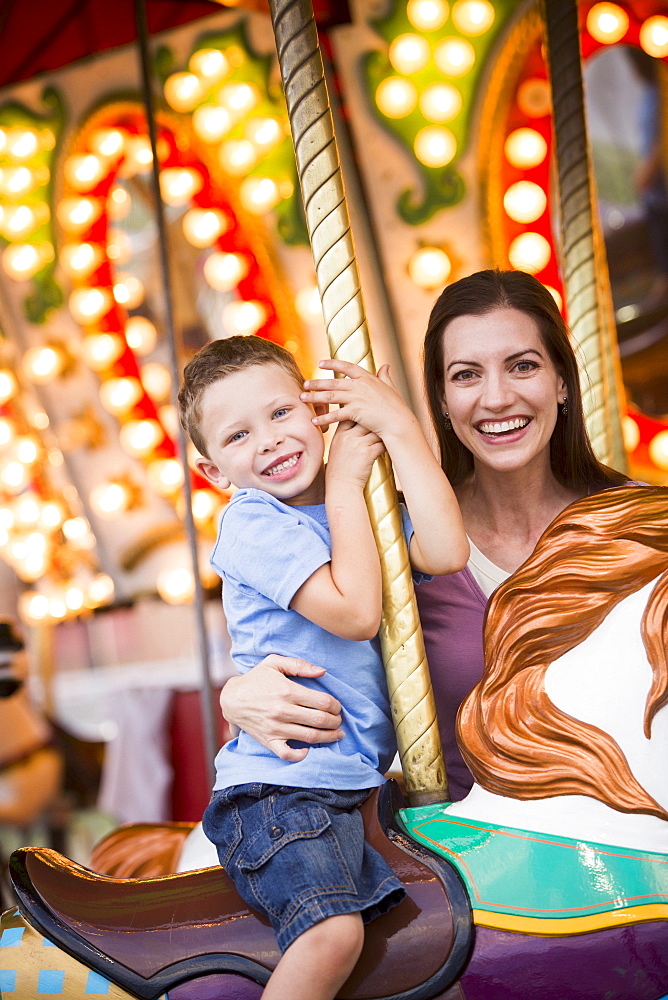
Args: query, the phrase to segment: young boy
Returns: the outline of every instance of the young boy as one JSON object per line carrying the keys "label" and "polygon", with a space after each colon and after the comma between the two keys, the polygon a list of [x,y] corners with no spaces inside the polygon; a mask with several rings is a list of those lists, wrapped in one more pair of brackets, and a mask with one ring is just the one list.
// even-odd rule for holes
{"label": "young boy", "polygon": [[[223,597],[235,663],[245,673],[271,652],[303,657],[326,669],[322,677],[302,683],[327,691],[341,703],[343,738],[339,743],[311,746],[300,761],[282,760],[243,732],[219,751],[214,796],[204,816],[204,831],[217,847],[219,859],[244,899],[271,919],[282,956],[264,992],[264,1000],[331,1000],[352,970],[363,944],[363,925],[399,903],[405,890],[381,857],[365,842],[358,806],[381,783],[394,754],[395,741],[377,638],[381,609],[380,567],[363,493],[373,461],[387,448],[408,491],[413,526],[405,523],[414,568],[427,573],[457,572],[466,562],[468,548],[456,501],[414,418],[388,382],[341,361],[326,364],[351,376],[346,397],[378,432],[341,417],[325,469],[323,432],[316,422],[339,419],[323,401],[312,404],[292,354],[258,337],[234,337],[209,343],[187,364],[179,396],[180,418],[199,452],[196,467],[215,487],[238,487],[223,513],[211,562],[223,579]],[[312,382],[313,390],[331,383]]]}

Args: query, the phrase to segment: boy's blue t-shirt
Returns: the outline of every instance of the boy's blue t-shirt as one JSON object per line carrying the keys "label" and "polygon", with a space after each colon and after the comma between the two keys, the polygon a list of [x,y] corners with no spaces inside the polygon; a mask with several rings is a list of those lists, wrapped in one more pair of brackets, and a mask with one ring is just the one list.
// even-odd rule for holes
{"label": "boy's blue t-shirt", "polygon": [[[289,608],[289,604],[297,590],[321,566],[330,561],[331,543],[324,505],[291,507],[258,489],[237,490],[222,515],[211,563],[223,580],[223,604],[232,641],[231,654],[240,673],[247,672],[269,653],[302,658],[326,669],[326,673],[318,679],[293,678],[300,684],[332,694],[341,704],[343,739],[337,743],[312,745],[302,762],[285,762],[242,731],[217,754],[215,790],[251,782],[300,787],[321,787],[335,789],[369,788],[379,785],[397,750],[378,639],[357,642],[336,637]],[[413,530],[403,509],[407,539]]]}

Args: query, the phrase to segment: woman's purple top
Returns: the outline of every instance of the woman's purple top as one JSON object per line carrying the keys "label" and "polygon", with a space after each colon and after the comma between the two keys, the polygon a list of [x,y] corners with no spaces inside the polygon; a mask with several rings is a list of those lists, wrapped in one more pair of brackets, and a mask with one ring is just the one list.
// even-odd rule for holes
{"label": "woman's purple top", "polygon": [[469,569],[465,567],[462,571],[446,576],[437,576],[416,586],[416,596],[437,709],[450,794],[453,801],[463,798],[472,787],[473,779],[460,753],[456,737],[456,717],[460,705],[482,676],[484,667],[483,636],[483,623],[487,599]]}

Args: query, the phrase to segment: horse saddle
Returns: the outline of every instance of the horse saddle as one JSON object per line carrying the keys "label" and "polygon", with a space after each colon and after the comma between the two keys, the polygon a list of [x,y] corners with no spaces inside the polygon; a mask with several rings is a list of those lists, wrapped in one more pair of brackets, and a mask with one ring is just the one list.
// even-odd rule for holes
{"label": "horse saddle", "polygon": [[[10,859],[11,878],[23,912],[33,926],[65,951],[140,1000],[153,1000],[184,982],[233,972],[265,985],[280,956],[270,923],[242,900],[221,868],[210,868],[152,879],[119,879],[99,875],[46,848],[26,848],[15,852]],[[442,994],[458,978],[472,947],[472,917],[467,894],[458,874],[447,862],[410,841],[394,824],[394,811],[403,804],[395,784],[388,782],[368,799],[362,809],[367,839],[385,858],[407,889],[407,896],[397,907],[367,926],[361,959],[339,994],[341,1000],[425,1000]]]}

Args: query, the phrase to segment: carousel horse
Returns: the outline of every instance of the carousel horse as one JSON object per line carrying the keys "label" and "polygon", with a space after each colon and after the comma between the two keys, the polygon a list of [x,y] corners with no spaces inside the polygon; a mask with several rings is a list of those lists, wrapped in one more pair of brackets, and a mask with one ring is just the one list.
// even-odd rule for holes
{"label": "carousel horse", "polygon": [[[582,499],[563,511],[542,536],[532,557],[493,595],[485,624],[487,670],[460,710],[459,737],[476,785],[462,802],[407,808],[398,801],[390,782],[364,804],[366,834],[408,887],[401,905],[369,926],[361,959],[338,996],[343,1000],[665,1000],[668,995],[668,555],[668,490],[650,487],[624,487]],[[98,875],[47,850],[25,848],[12,856],[12,878],[21,907],[3,915],[0,942],[0,995],[3,1000],[31,1000],[42,992],[75,1000],[94,995],[147,1000],[257,1000],[279,956],[269,922],[246,907],[218,866],[162,875],[147,857],[159,840],[159,828],[142,827],[113,833],[97,852],[97,862],[117,874]],[[170,865],[201,835],[182,826],[167,831],[163,862]]]}

